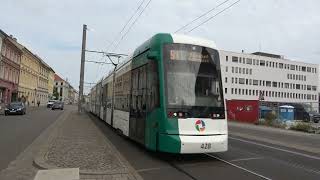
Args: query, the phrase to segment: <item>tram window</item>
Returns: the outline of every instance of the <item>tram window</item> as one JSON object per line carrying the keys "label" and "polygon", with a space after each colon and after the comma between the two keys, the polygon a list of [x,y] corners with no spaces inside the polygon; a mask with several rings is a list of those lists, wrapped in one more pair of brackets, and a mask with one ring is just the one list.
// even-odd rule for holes
{"label": "tram window", "polygon": [[158,71],[157,62],[150,60],[148,66],[148,74],[147,78],[148,78],[147,88],[148,86],[147,93],[148,98],[147,96],[148,101],[147,105],[147,111],[151,111],[156,108],[159,107],[159,86]]}

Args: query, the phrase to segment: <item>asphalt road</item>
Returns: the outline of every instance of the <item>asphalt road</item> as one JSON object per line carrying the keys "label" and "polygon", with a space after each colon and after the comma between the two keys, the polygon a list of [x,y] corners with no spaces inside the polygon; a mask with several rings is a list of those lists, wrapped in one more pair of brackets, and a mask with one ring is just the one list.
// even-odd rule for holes
{"label": "asphalt road", "polygon": [[32,109],[31,108],[27,109],[27,114],[22,116],[20,115],[12,115],[8,116],[0,115],[0,170],[5,169],[12,160],[13,160],[25,149],[51,124],[56,120],[57,120],[58,116],[62,114],[62,111],[57,110],[53,111],[44,107]]}
{"label": "asphalt road", "polygon": [[226,179],[279,179],[283,180],[288,179],[292,180],[297,179],[301,180],[316,179],[320,179],[320,156],[299,150],[289,148],[263,142],[249,140],[234,136],[229,136],[229,151],[224,153],[203,154],[193,155],[176,155],[150,152],[146,150],[138,144],[124,137],[117,135],[113,129],[97,118],[91,116],[94,122],[108,138],[144,179],[160,180],[167,179],[195,179],[199,180]]}

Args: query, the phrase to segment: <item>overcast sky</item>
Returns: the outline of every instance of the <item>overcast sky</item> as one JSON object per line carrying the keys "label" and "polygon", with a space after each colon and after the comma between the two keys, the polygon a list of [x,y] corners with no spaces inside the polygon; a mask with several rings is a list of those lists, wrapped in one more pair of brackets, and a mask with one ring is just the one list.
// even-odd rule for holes
{"label": "overcast sky", "polygon": [[[82,24],[86,24],[94,31],[89,31],[87,37],[87,49],[94,50],[107,50],[122,53],[129,53],[154,34],[160,32],[173,32],[198,16],[226,0],[153,0],[129,32],[116,48],[110,45],[124,25],[143,0],[7,0],[1,0],[0,7],[0,28],[8,34],[12,34],[21,43],[43,58],[56,72],[71,83],[74,87],[78,89],[79,77]],[[215,41],[219,49],[241,52],[243,50],[249,53],[257,51],[263,51],[283,55],[287,58],[295,60],[313,63],[320,63],[320,1],[314,0],[242,0],[234,6],[188,34],[205,38]],[[111,69],[111,65],[99,65],[86,63],[85,82],[95,82]],[[205,17],[210,17],[234,2],[231,0]],[[87,54],[87,60],[105,60],[101,55]],[[149,0],[145,0],[143,4],[145,6]]]}

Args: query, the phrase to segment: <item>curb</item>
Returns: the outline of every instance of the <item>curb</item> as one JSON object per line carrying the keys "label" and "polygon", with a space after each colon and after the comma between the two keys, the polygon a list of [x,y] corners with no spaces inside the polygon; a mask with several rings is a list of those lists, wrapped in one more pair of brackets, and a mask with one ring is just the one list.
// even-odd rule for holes
{"label": "curb", "polygon": [[[111,142],[110,140],[106,138],[106,140],[117,159],[118,159],[123,167],[123,168],[116,170],[100,171],[90,170],[86,170],[84,169],[79,171],[81,176],[82,175],[111,175],[122,174],[126,174],[133,179],[139,180],[143,179],[120,153]],[[48,163],[47,162],[47,154],[49,147],[49,146],[54,139],[54,132],[56,132],[66,119],[71,115],[72,111],[68,112],[70,113],[65,113],[59,117],[60,118],[56,121],[59,121],[55,126],[48,140],[43,146],[40,151],[37,155],[33,160],[34,164],[41,169],[57,169],[62,168]],[[92,119],[89,114],[85,112],[88,117],[92,120]]]}

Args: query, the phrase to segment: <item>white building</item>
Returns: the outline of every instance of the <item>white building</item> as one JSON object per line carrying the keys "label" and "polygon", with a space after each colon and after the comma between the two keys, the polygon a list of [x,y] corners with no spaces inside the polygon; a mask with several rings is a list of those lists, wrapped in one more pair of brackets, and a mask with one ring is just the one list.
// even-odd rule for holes
{"label": "white building", "polygon": [[319,103],[318,99],[319,93],[318,89],[319,83],[319,65],[289,60],[283,58],[283,56],[259,52],[251,54],[226,51],[220,51],[220,55],[221,67],[225,96],[224,98],[228,100],[234,99],[245,100],[257,100],[263,97],[263,102],[297,103],[306,104],[311,105],[313,110],[318,110]]}

